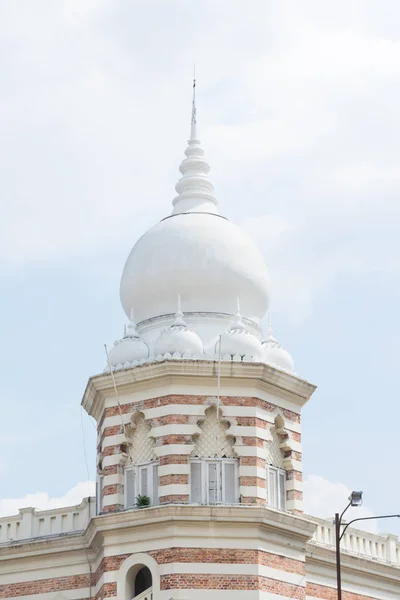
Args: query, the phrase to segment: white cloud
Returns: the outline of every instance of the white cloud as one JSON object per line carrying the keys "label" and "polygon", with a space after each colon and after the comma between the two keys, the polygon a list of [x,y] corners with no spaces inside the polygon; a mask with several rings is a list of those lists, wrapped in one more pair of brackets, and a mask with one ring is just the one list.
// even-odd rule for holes
{"label": "white cloud", "polygon": [[86,481],[77,484],[66,492],[63,496],[57,497],[52,497],[46,492],[39,492],[28,494],[22,498],[8,498],[0,499],[0,516],[8,516],[18,514],[19,509],[27,507],[32,507],[41,510],[45,510],[71,506],[79,505],[84,497],[95,496],[95,483],[91,481]]}
{"label": "white cloud", "polygon": [[[309,475],[304,482],[304,510],[306,514],[332,520],[336,512],[341,513],[347,505],[351,490],[346,487],[343,483],[334,483],[316,475]],[[374,516],[374,512],[367,506],[363,506],[355,508],[349,508],[346,514],[345,521],[349,521],[356,518],[361,518]],[[377,534],[377,525],[375,520],[354,523],[354,527]]]}

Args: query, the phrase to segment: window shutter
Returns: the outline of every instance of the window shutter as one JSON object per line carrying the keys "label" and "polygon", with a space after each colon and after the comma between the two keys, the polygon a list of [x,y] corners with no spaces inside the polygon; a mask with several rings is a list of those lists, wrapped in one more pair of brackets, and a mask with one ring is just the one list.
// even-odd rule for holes
{"label": "window shutter", "polygon": [[286,479],[286,475],[285,472],[279,472],[279,509],[281,510],[285,510],[285,504],[286,488],[285,483]]}
{"label": "window shutter", "polygon": [[274,508],[277,508],[277,473],[275,469],[269,468],[268,471],[268,505]]}
{"label": "window shutter", "polygon": [[148,472],[149,468],[147,464],[146,466],[142,467],[140,467],[140,495],[144,496],[148,496]]}
{"label": "window shutter", "polygon": [[136,502],[135,495],[135,484],[134,469],[127,469],[125,472],[125,498],[126,508],[130,508],[134,506]]}
{"label": "window shutter", "polygon": [[235,463],[231,462],[223,462],[223,480],[224,502],[227,503],[232,503],[232,504],[237,502],[236,491],[236,467]]}
{"label": "window shutter", "polygon": [[218,486],[218,468],[221,466],[215,462],[208,462],[208,501],[211,503],[216,503],[219,501]]}
{"label": "window shutter", "polygon": [[202,464],[199,462],[191,462],[191,502],[202,503],[202,495],[201,491],[202,487]]}
{"label": "window shutter", "polygon": [[159,482],[158,469],[158,464],[154,464],[152,465],[153,473],[153,504],[158,505],[159,503],[158,486]]}

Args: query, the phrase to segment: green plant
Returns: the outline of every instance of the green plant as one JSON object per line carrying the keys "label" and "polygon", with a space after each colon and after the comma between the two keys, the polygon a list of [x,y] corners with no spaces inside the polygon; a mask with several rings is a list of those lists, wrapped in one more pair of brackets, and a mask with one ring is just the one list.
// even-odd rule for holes
{"label": "green plant", "polygon": [[150,505],[151,501],[149,497],[145,495],[138,495],[136,499],[136,505],[139,509],[140,508],[146,507]]}

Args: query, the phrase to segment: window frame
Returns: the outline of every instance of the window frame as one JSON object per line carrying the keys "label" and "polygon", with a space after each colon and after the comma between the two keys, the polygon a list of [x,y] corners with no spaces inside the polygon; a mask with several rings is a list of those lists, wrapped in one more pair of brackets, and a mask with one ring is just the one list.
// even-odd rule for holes
{"label": "window frame", "polygon": [[[124,472],[124,505],[125,509],[129,509],[136,508],[136,499],[139,495],[147,495],[150,499],[150,505],[154,506],[158,504],[158,487],[155,491],[155,480],[159,481],[158,469],[159,465],[158,460],[125,467]],[[134,505],[128,505],[127,490],[127,474],[133,472],[134,500]],[[142,473],[147,470],[147,493],[143,494],[142,485]]]}
{"label": "window frame", "polygon": [[[239,504],[239,489],[238,468],[239,466],[238,459],[232,458],[210,458],[194,458],[189,461],[190,466],[189,483],[189,502],[194,504],[209,505]],[[225,467],[228,463],[234,465],[234,494],[236,498],[236,502],[226,502],[227,491],[224,484],[225,480]],[[200,502],[192,500],[192,471],[191,464],[201,464],[200,482],[201,498]],[[216,502],[210,502],[210,489],[209,485],[210,465],[213,463],[217,464],[217,498]]]}
{"label": "window frame", "polygon": [[[267,464],[266,467],[266,504],[271,508],[284,512],[286,509],[286,470]],[[272,502],[271,500],[272,496],[271,489],[271,474],[274,478],[274,497]]]}

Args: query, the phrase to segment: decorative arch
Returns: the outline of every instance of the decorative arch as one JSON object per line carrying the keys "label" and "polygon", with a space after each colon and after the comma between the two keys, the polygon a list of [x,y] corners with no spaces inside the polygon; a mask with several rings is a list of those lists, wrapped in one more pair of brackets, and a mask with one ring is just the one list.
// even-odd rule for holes
{"label": "decorative arch", "polygon": [[127,440],[127,450],[126,448],[127,459],[125,463],[137,464],[156,460],[155,450],[155,439],[150,434],[151,428],[150,424],[146,421],[144,413],[138,410],[136,410],[131,416],[129,423],[125,427],[125,433]]}
{"label": "decorative arch", "polygon": [[136,553],[128,557],[122,564],[118,572],[117,581],[117,598],[120,600],[131,600],[134,596],[134,581],[137,574],[141,568],[146,567],[150,570],[152,578],[153,592],[153,598],[158,598],[160,591],[160,579],[158,563],[149,554],[141,553]]}
{"label": "decorative arch", "polygon": [[194,445],[191,455],[192,458],[236,458],[237,456],[234,446],[236,440],[233,435],[229,434],[230,423],[227,419],[223,417],[222,410],[217,408],[216,404],[213,403],[205,409],[204,417],[198,420],[198,425],[201,431],[193,435]]}
{"label": "decorative arch", "polygon": [[266,443],[267,463],[272,465],[272,466],[288,470],[292,468],[291,462],[293,449],[292,446],[290,432],[286,429],[284,417],[279,413],[275,416],[274,424],[271,428],[272,441]]}

